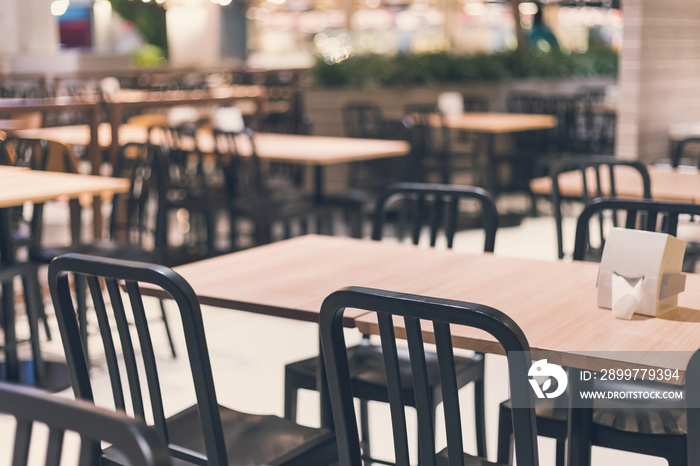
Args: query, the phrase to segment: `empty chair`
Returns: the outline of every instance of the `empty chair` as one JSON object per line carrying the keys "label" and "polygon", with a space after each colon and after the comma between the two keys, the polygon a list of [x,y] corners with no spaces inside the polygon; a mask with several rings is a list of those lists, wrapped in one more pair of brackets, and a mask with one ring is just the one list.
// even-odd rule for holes
{"label": "empty chair", "polygon": [[165,161],[163,173],[165,177],[165,200],[164,207],[167,212],[185,212],[185,216],[179,214],[178,221],[186,226],[180,229],[183,237],[181,251],[184,255],[183,261],[192,261],[216,254],[216,215],[221,206],[216,203],[216,197],[211,193],[223,190],[222,177],[209,170],[202,153],[198,148],[197,133],[199,126],[197,121],[180,121],[177,125],[152,126],[148,128],[148,143],[160,146]]}
{"label": "empty chair", "polygon": [[379,106],[375,104],[367,102],[356,102],[345,104],[341,110],[344,129],[346,137],[369,138],[379,138],[381,135],[383,116],[382,112]]}
{"label": "empty chair", "polygon": [[[653,410],[633,409],[601,409],[594,406],[593,421],[591,435],[593,445],[650,455],[664,457],[671,466],[684,466],[688,464],[686,458],[686,437],[687,429],[685,412],[682,408]],[[662,202],[650,200],[635,200],[600,198],[588,203],[578,218],[575,237],[574,260],[585,260],[592,248],[590,233],[596,230],[594,250],[598,250],[604,245],[605,237],[614,217],[618,219],[618,226],[633,229],[664,232],[676,236],[680,218],[700,215],[700,205],[681,203]],[[557,439],[556,466],[564,465],[568,413],[565,399],[562,405],[550,400],[542,401],[538,400],[536,404],[538,434]],[[498,462],[506,462],[509,457],[511,427],[510,420],[511,405],[508,401],[501,404],[500,413],[498,451]],[[636,391],[653,384],[653,390],[664,390],[664,385],[659,383],[635,382],[628,389]],[[599,227],[592,228],[590,223],[598,223],[602,220],[606,224],[601,237]],[[619,384],[615,389],[620,390]]]}
{"label": "empty chair", "polygon": [[[346,308],[376,312],[383,354],[383,370],[387,384],[396,465],[409,466],[409,453],[405,412],[405,406],[416,405],[418,417],[419,453],[419,464],[427,465],[444,464],[493,465],[484,459],[467,456],[463,448],[463,432],[454,351],[452,345],[452,330],[459,326],[473,327],[489,333],[499,342],[508,358],[511,391],[521,409],[512,410],[516,448],[517,464],[521,466],[533,466],[538,464],[533,396],[525,383],[530,365],[529,346],[525,336],[515,322],[504,313],[489,307],[470,303],[364,288],[353,287],[337,291],[326,298],[321,308],[320,329],[331,404],[340,455],[340,466],[361,466],[363,457],[358,434],[353,398],[357,396],[342,326],[342,315]],[[426,360],[426,354],[432,354],[438,366],[444,401],[444,420],[447,444],[446,449],[436,452],[434,412],[429,400],[430,392],[428,378],[430,364]],[[397,348],[394,325],[404,326],[410,357],[410,375],[406,377],[400,352],[406,351]],[[427,325],[432,323],[436,352],[427,351],[421,328],[431,328]],[[407,395],[407,390],[412,390],[415,401]]]}
{"label": "empty chair", "polygon": [[[87,280],[97,319],[110,381],[112,402],[117,410],[125,411],[140,419],[153,419],[153,427],[161,438],[166,439],[170,453],[173,457],[191,464],[237,465],[328,464],[338,459],[334,436],[330,431],[299,426],[287,420],[273,416],[251,415],[218,406],[200,306],[195,293],[186,281],[171,269],[156,265],[71,254],[56,259],[49,265],[49,283],[76,398],[96,402],[85,352],[79,336],[79,325],[70,295],[69,279],[79,276]],[[148,286],[173,299],[180,313],[191,373],[183,381],[192,379],[196,401],[194,405],[172,416],[166,417],[164,405],[169,394],[161,392],[157,360],[140,290],[142,286]],[[112,304],[108,312],[106,301]]]}
{"label": "empty chair", "polygon": [[171,464],[167,449],[160,438],[141,421],[129,417],[124,414],[99,408],[89,403],[79,400],[75,401],[53,396],[39,390],[0,383],[0,412],[14,417],[16,422],[12,464],[17,466],[28,465],[30,450],[38,452],[40,447],[36,439],[32,439],[32,432],[35,425],[44,425],[49,427],[49,435],[45,449],[46,459],[45,464],[67,464],[66,458],[70,458],[70,453],[64,455],[64,434],[69,433],[77,433],[80,437],[78,456],[73,464],[88,465],[101,464],[101,442],[108,442],[113,449],[118,451],[123,464],[130,466],[165,466]]}
{"label": "empty chair", "polygon": [[[671,167],[678,167],[682,165],[694,165],[700,168],[700,156],[697,155],[697,147],[700,142],[700,137],[689,137],[677,142],[675,147],[673,150],[671,158]],[[693,153],[694,157],[684,157],[689,149],[693,147],[696,152]]]}
{"label": "empty chair", "polygon": [[[644,165],[637,161],[620,160],[613,157],[597,156],[582,156],[554,160],[550,166],[550,173],[552,184],[551,194],[557,233],[557,252],[560,259],[564,257],[562,220],[563,222],[562,206],[565,201],[575,201],[584,204],[592,199],[600,197],[617,197],[617,185],[616,180],[624,175],[623,171],[629,173],[632,179],[637,179],[640,187],[639,196],[647,199],[651,198],[651,183],[648,171]],[[563,174],[571,179],[564,185],[560,183],[560,178]],[[583,189],[584,185],[588,189]]]}
{"label": "empty chair", "polygon": [[[232,249],[269,243],[280,236],[275,234],[276,227],[281,226],[283,238],[289,238],[295,233],[304,234],[308,231],[310,222],[314,222],[317,231],[331,231],[330,210],[323,206],[319,206],[288,177],[283,173],[270,173],[261,163],[256,151],[254,135],[250,128],[239,132],[224,131],[215,129],[214,134],[217,162],[221,167],[225,184],[227,208],[229,212]],[[244,238],[239,219],[245,219],[252,222],[253,232],[250,239]]]}
{"label": "empty chair", "polygon": [[[413,244],[418,244],[423,226],[427,226],[431,246],[435,246],[439,232],[443,235],[448,248],[452,247],[459,214],[467,210],[460,210],[460,202],[467,203],[472,202],[479,205],[471,211],[481,217],[474,223],[484,230],[484,251],[493,252],[498,219],[495,204],[487,192],[480,188],[461,186],[409,183],[400,183],[389,188],[377,199],[374,217],[372,239],[379,240],[386,236],[384,225],[387,221],[386,211],[396,208],[397,204],[406,209],[406,214],[393,215],[403,222]],[[360,417],[364,456],[370,457],[370,448],[368,412],[368,401],[388,402],[387,381],[382,370],[382,349],[370,342],[369,337],[365,336],[361,344],[350,349],[350,368],[355,397],[360,398]],[[482,456],[486,456],[484,408],[484,354],[477,354],[472,358],[456,357],[457,382],[459,387],[475,382],[475,410],[477,443],[478,453]],[[297,405],[297,393],[298,389],[317,390],[318,358],[314,357],[289,364],[285,367],[285,417],[292,420],[296,419]],[[437,361],[433,352],[428,354],[428,364],[431,370],[428,380],[429,392],[425,397],[434,410],[443,399],[441,381],[437,375]],[[410,373],[410,365],[406,354],[401,354],[402,374],[408,377]],[[407,387],[407,404],[415,406],[415,394]]]}
{"label": "empty chair", "polygon": [[[377,193],[381,191],[385,186],[400,180],[405,176],[405,169],[402,163],[393,158],[351,162],[348,166],[347,177],[347,189],[340,193],[324,197],[324,202],[328,205],[341,208],[344,214],[352,237],[362,237],[362,225],[364,215]],[[351,102],[343,106],[341,111],[345,136],[354,138],[389,139],[396,135],[398,128],[396,122],[385,119],[381,109],[378,105],[370,102]],[[396,139],[406,139],[400,136]]]}

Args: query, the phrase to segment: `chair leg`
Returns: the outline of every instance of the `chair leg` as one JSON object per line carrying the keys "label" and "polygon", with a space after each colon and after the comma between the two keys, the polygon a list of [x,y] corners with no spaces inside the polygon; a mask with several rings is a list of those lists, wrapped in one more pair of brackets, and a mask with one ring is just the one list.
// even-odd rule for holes
{"label": "chair leg", "polygon": [[363,462],[364,466],[371,466],[372,464],[371,458],[370,443],[369,424],[368,401],[360,398],[360,433],[362,456],[365,458]]}
{"label": "chair leg", "polygon": [[167,317],[165,310],[164,302],[161,298],[159,301],[162,319],[165,329],[171,351],[172,357],[177,359],[177,356],[169,325]]}
{"label": "chair leg", "polygon": [[477,448],[477,452],[480,457],[485,458],[487,457],[486,435],[485,418],[485,384],[483,379],[481,380],[475,381],[474,386],[475,420],[475,424]]}
{"label": "chair leg", "polygon": [[33,361],[34,376],[38,386],[41,386],[45,379],[45,367],[40,348],[38,322],[41,312],[40,302],[37,298],[41,293],[35,266],[30,272],[22,276],[22,280],[25,299],[26,310],[30,331],[30,338]]}
{"label": "chair leg", "polygon": [[513,429],[510,409],[501,406],[499,409],[499,419],[497,453],[497,462],[501,464],[511,464],[512,454],[512,441]]}
{"label": "chair leg", "polygon": [[297,413],[298,391],[293,383],[293,377],[285,370],[284,398],[284,418],[292,421],[296,421]]}
{"label": "chair leg", "polygon": [[556,443],[556,463],[555,461],[556,466],[565,466],[566,456],[566,445],[565,440],[557,440]]}

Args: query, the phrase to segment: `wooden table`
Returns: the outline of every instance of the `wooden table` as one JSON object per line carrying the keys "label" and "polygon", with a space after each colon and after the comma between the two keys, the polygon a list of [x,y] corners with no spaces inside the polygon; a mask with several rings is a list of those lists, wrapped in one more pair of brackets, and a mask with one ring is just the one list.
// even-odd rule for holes
{"label": "wooden table", "polygon": [[[615,319],[609,310],[598,309],[596,283],[598,264],[585,262],[543,261],[499,257],[490,254],[474,255],[389,243],[333,237],[305,236],[175,268],[191,284],[202,303],[231,308],[316,322],[323,299],[334,290],[346,286],[356,285],[479,303],[494,307],[510,315],[523,330],[533,351],[553,362],[577,368],[594,370],[616,367],[675,367],[682,374],[690,354],[700,347],[700,274],[687,275],[686,291],[679,296],[679,309],[658,318],[636,316],[630,321]],[[502,348],[489,336],[476,330],[454,329],[454,343],[459,347],[502,355]],[[356,325],[363,333],[377,332],[376,315],[360,311],[346,312],[346,326]],[[664,352],[668,351],[688,352],[688,358],[650,360],[648,352]],[[574,455],[585,464],[586,438],[582,436],[583,445],[571,441]],[[587,410],[581,409],[572,416],[585,417]]]}
{"label": "wooden table", "polygon": [[466,131],[483,134],[486,138],[485,151],[487,163],[486,188],[495,195],[497,175],[496,170],[495,139],[496,135],[508,134],[519,132],[551,129],[557,127],[557,117],[552,115],[507,113],[485,112],[468,112],[458,116],[434,115],[431,119],[431,125],[438,127],[445,126],[450,129]]}
{"label": "wooden table", "polygon": [[[653,199],[666,201],[695,203],[700,202],[700,174],[696,168],[683,168],[673,169],[669,167],[647,166],[651,181],[651,193]],[[641,198],[643,192],[641,179],[636,170],[620,167],[615,172],[615,184],[618,197],[631,198]],[[580,172],[567,172],[559,175],[558,180],[562,196],[582,197],[583,183]],[[552,190],[552,181],[550,177],[542,177],[531,180],[530,185],[531,191],[536,194],[550,195]],[[589,194],[594,198],[596,194],[596,182],[594,174],[591,168],[591,176],[587,177],[589,184]],[[601,178],[603,192],[609,191],[609,176],[607,171],[602,171]]]}
{"label": "wooden table", "polygon": [[[318,199],[323,198],[323,167],[336,164],[383,158],[404,156],[410,151],[410,145],[404,141],[298,135],[263,133],[255,133],[255,144],[259,158],[272,162],[291,163],[311,166],[315,167],[315,192]],[[41,138],[59,141],[71,145],[83,145],[89,137],[87,125],[70,126],[22,130],[14,133],[23,137]],[[145,142],[149,139],[147,129],[142,126],[125,124],[120,126],[118,133],[119,146],[129,142]],[[206,153],[214,153],[214,140],[211,130],[202,129],[198,132],[197,143],[200,150]],[[101,124],[98,129],[98,138],[100,147],[107,148],[112,146],[112,127],[108,124]],[[245,147],[241,146],[241,151],[245,156]]]}
{"label": "wooden table", "polygon": [[[0,266],[10,267],[15,263],[11,232],[10,211],[9,207],[20,206],[27,202],[43,202],[63,197],[72,198],[85,195],[98,196],[127,192],[130,186],[129,180],[96,176],[40,171],[14,167],[0,166]],[[5,375],[7,380],[24,382],[33,381],[33,364],[24,362],[20,363],[17,353],[16,344],[14,305],[14,292],[11,284],[4,284],[2,288],[3,318],[2,326],[5,332]],[[51,374],[47,374],[47,381],[38,381],[45,388],[58,389],[66,380],[51,381]]]}

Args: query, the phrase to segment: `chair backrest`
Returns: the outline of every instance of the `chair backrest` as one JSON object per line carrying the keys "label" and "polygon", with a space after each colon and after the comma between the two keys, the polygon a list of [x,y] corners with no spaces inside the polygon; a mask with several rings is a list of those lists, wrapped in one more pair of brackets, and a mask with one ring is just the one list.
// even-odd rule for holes
{"label": "chair backrest", "polygon": [[35,138],[25,138],[9,135],[0,145],[0,164],[19,166],[40,170],[60,171],[68,173],[76,173],[78,170],[76,159],[74,155],[67,146],[59,142]]}
{"label": "chair backrest", "polygon": [[[607,219],[611,225],[632,229],[661,232],[676,236],[680,217],[684,215],[691,216],[700,215],[700,204],[666,202],[650,200],[635,200],[604,198],[598,198],[588,203],[578,218],[575,236],[575,245],[573,255],[573,260],[583,260],[603,247],[607,231],[603,224]],[[590,235],[590,222],[593,217],[597,217],[600,229],[599,245],[592,245]],[[607,212],[610,216],[603,215]]]}
{"label": "chair backrest", "polygon": [[[156,288],[165,296],[171,296],[179,309],[197,402],[199,417],[206,449],[206,465],[227,465],[226,451],[200,308],[196,295],[189,284],[178,274],[164,266],[74,254],[57,257],[49,266],[49,285],[55,309],[74,392],[76,399],[95,400],[87,362],[87,355],[81,341],[76,310],[72,301],[70,280],[86,280],[98,323],[99,335],[103,344],[114,406],[118,410],[125,411],[137,418],[146,419],[147,405],[156,431],[168,446],[172,456],[196,462],[202,462],[202,454],[170,443],[154,349],[145,312],[139,284]],[[137,339],[132,334],[130,321],[134,323]],[[111,313],[107,307],[106,302],[111,303]],[[125,290],[127,301],[121,294]],[[117,346],[121,351],[121,358],[117,352]]]}
{"label": "chair backrest", "polygon": [[[651,199],[651,183],[648,171],[642,163],[637,161],[621,160],[614,157],[600,156],[582,156],[578,157],[556,159],[550,166],[550,174],[552,182],[552,190],[551,194],[557,232],[557,250],[559,259],[564,258],[562,222],[562,202],[566,200],[574,200],[586,203],[592,199],[602,197],[617,197],[617,185],[616,180],[620,170],[632,170],[639,175],[642,189],[641,196],[646,199]],[[561,191],[559,183],[559,176],[566,172],[572,172],[577,173],[581,180],[581,186],[586,186],[578,196],[564,196]]]}
{"label": "chair backrest", "polygon": [[124,456],[130,466],[165,466],[171,464],[167,449],[157,435],[142,422],[120,413],[105,410],[80,400],[69,400],[27,387],[0,383],[0,413],[12,415],[16,420],[12,465],[28,465],[30,449],[38,452],[37,438],[31,438],[34,425],[46,425],[50,431],[45,451],[46,457],[45,464],[62,464],[61,459],[67,457],[64,453],[64,434],[71,431],[80,435],[80,447],[76,464],[83,466],[100,464],[101,447],[100,442],[108,442]]}
{"label": "chair backrest", "polygon": [[443,396],[447,452],[450,465],[463,465],[462,425],[450,325],[478,328],[488,333],[499,342],[508,357],[512,401],[519,409],[512,409],[517,464],[521,466],[535,466],[538,462],[533,395],[526,382],[531,361],[527,339],[516,323],[504,313],[484,305],[364,288],[346,288],[329,295],[321,305],[320,330],[329,391],[341,466],[360,466],[362,462],[345,341],[343,332],[342,317],[345,309],[350,308],[376,312],[384,361],[391,415],[396,465],[405,466],[409,464],[404,400],[398,359],[394,324],[405,327],[418,420],[420,464],[428,466],[436,464],[433,410],[430,401],[423,335],[421,329],[432,323]]}
{"label": "chair backrest", "polygon": [[166,186],[165,163],[160,147],[146,143],[128,143],[120,148],[114,170],[114,176],[130,179],[130,191],[125,194],[115,194],[112,201],[112,213],[110,219],[110,237],[114,240],[123,241],[141,246],[145,250],[153,251],[158,263],[165,264],[167,259],[167,211],[165,207]]}
{"label": "chair backrest", "polygon": [[[443,116],[439,111],[437,104],[409,104],[404,107],[404,120],[412,126],[411,138],[412,156],[419,167],[418,173],[422,176],[416,181],[427,181],[432,173],[438,173],[440,182],[445,183],[449,182],[451,165],[450,154],[450,130],[442,120]],[[436,125],[435,118],[440,118],[441,123]]]}
{"label": "chair backrest", "polygon": [[[156,125],[148,127],[148,142],[155,145],[159,145],[167,162],[167,183],[168,189],[191,189],[201,187],[204,183],[203,158],[198,148],[196,135],[199,124],[192,122],[186,122],[176,125]],[[187,196],[184,192],[181,196]]]}
{"label": "chair backrest", "polygon": [[212,130],[215,143],[215,153],[223,171],[228,195],[231,200],[239,196],[264,197],[266,193],[262,167],[256,150],[253,130],[246,128],[242,131],[238,132],[225,131],[217,129]]}
{"label": "chair backrest", "polygon": [[463,94],[463,112],[488,112],[490,107],[489,100],[485,96],[479,95],[467,94]]}
{"label": "chair backrest", "polygon": [[381,130],[383,118],[382,112],[379,106],[373,103],[367,102],[355,102],[344,105],[341,110],[344,129],[346,137],[369,138],[379,138]]}
{"label": "chair backrest", "polygon": [[429,227],[430,245],[435,246],[439,232],[443,232],[448,248],[452,248],[455,234],[458,226],[460,210],[460,201],[474,200],[478,203],[481,211],[481,226],[485,234],[484,251],[493,253],[498,222],[498,215],[494,201],[488,192],[481,188],[468,186],[416,183],[399,183],[390,187],[377,198],[373,221],[372,240],[382,240],[387,215],[392,205],[396,207],[396,224],[397,236],[401,239],[408,228],[412,244],[418,244],[423,228]]}
{"label": "chair backrest", "polygon": [[[684,153],[688,148],[690,146],[698,145],[700,142],[700,137],[689,137],[679,141],[678,141],[673,151],[671,158],[671,166],[675,168],[681,165],[682,157]],[[696,156],[696,160],[695,163],[698,168],[700,168],[700,157]]]}

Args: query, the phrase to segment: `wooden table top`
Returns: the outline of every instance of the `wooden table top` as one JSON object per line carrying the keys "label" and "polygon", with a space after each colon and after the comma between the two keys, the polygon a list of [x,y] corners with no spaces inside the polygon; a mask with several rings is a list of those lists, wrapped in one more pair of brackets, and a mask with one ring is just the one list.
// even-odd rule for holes
{"label": "wooden table top", "polygon": [[455,129],[485,133],[500,134],[553,128],[557,126],[557,117],[552,115],[530,114],[483,112],[469,112],[457,117],[435,115],[432,119],[432,124],[436,126],[441,126],[444,124],[450,128]]}
{"label": "wooden table top", "polygon": [[[596,282],[599,264],[584,262],[542,261],[500,257],[491,254],[475,255],[381,242],[332,237],[306,236],[271,245],[266,257],[257,256],[268,263],[246,261],[250,268],[234,272],[223,266],[209,271],[209,278],[203,276],[207,267],[177,270],[189,273],[184,278],[192,279],[220,296],[236,294],[240,300],[255,302],[278,299],[288,306],[297,301],[316,313],[325,296],[335,289],[346,286],[362,286],[472,302],[489,305],[510,315],[523,330],[534,351],[544,351],[552,362],[593,370],[610,367],[608,360],[590,352],[629,352],[615,356],[629,363],[649,362],[644,351],[694,351],[700,347],[700,275],[688,275],[686,291],[680,295],[680,308],[659,318],[636,316],[630,321],[615,319],[610,311],[598,308]],[[455,345],[465,348],[491,353],[502,353],[500,346],[489,336],[477,330],[461,329],[454,334]],[[367,313],[355,318],[356,326],[365,333],[376,333],[376,316]],[[688,359],[672,362],[683,369]],[[230,289],[239,279],[240,291]],[[236,274],[236,281],[221,274]],[[275,269],[274,276],[262,272]],[[204,285],[210,279],[217,282]]]}
{"label": "wooden table top", "polygon": [[266,96],[266,91],[263,86],[251,85],[241,85],[237,86],[227,86],[206,90],[180,90],[158,91],[134,90],[121,90],[106,96],[107,104],[119,104],[130,107],[143,107],[157,105],[169,106],[180,104],[202,104],[215,103],[221,100],[248,98],[261,98]]}
{"label": "wooden table top", "polygon": [[[696,203],[700,202],[700,174],[696,168],[677,168],[650,166],[648,168],[651,181],[651,191],[653,199],[676,202],[685,202]],[[617,196],[628,198],[641,198],[643,193],[641,178],[636,170],[623,167],[617,167],[615,175]],[[559,184],[561,193],[565,196],[581,196],[583,183],[580,172],[568,172],[559,175]],[[545,195],[551,194],[552,184],[550,177],[542,177],[531,180],[530,187],[533,193]],[[609,191],[609,180],[607,171],[603,171],[601,179],[604,194]],[[588,178],[590,195],[595,195],[595,179],[592,171]]]}
{"label": "wooden table top", "polygon": [[[401,141],[315,136],[262,133],[255,133],[255,141],[259,157],[267,160],[312,165],[327,165],[388,157],[406,156],[410,149],[409,143]],[[71,145],[86,145],[89,141],[89,127],[85,125],[54,127],[16,131],[14,134],[22,137],[41,138],[59,141]],[[124,124],[119,127],[120,144],[131,142],[145,142],[147,138],[147,127]],[[211,131],[203,130],[198,134],[198,145],[203,152],[213,152],[214,143]],[[108,148],[111,143],[111,126],[104,122],[98,127],[99,147]]]}
{"label": "wooden table top", "polygon": [[[596,283],[598,264],[585,262],[541,261],[499,257],[490,254],[476,255],[416,247],[409,245],[345,238],[308,235],[174,268],[192,285],[202,304],[317,322],[321,302],[332,292],[345,286],[362,286],[474,302],[491,306],[510,315],[523,330],[534,351],[544,351],[552,362],[593,370],[610,367],[609,357],[617,358],[616,364],[655,364],[661,367],[672,364],[683,370],[688,358],[671,362],[649,362],[650,355],[641,352],[693,351],[700,348],[700,274],[688,275],[686,291],[680,295],[680,308],[659,318],[636,316],[630,321],[615,319],[610,311],[598,308]],[[491,337],[479,331],[461,329],[455,333],[455,344],[461,347],[492,353],[502,353],[501,348]],[[352,326],[352,321],[365,333],[376,333],[376,316],[359,310],[348,310],[345,325]],[[624,351],[628,353],[604,358],[590,353],[599,351]]]}
{"label": "wooden table top", "polygon": [[75,198],[83,195],[100,196],[107,196],[117,193],[123,193],[128,191],[130,186],[129,180],[125,179],[97,176],[33,170],[15,167],[0,166],[0,208],[21,205],[25,202],[42,202],[56,199],[60,197],[66,197]]}
{"label": "wooden table top", "polygon": [[21,113],[39,111],[48,111],[98,109],[99,101],[96,96],[74,97],[69,97],[44,98],[31,98],[27,99],[19,98],[4,98],[0,99],[0,113]]}

